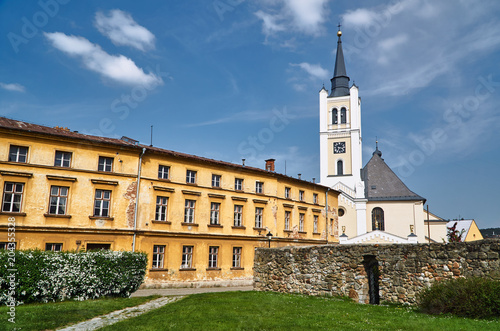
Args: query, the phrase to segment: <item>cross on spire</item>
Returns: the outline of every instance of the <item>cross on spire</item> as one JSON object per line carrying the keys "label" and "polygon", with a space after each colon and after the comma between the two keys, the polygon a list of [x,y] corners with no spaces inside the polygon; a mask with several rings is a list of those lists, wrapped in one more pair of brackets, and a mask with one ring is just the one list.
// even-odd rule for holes
{"label": "cross on spire", "polygon": [[338,25],[338,29],[340,32],[341,25],[340,21]]}

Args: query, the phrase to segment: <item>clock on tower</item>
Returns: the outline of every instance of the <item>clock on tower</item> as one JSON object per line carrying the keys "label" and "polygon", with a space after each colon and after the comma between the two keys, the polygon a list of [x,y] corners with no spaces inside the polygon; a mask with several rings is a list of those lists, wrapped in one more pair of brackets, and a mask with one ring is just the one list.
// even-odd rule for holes
{"label": "clock on tower", "polygon": [[334,154],[338,154],[345,153],[346,149],[345,142],[334,142],[334,149],[333,147]]}

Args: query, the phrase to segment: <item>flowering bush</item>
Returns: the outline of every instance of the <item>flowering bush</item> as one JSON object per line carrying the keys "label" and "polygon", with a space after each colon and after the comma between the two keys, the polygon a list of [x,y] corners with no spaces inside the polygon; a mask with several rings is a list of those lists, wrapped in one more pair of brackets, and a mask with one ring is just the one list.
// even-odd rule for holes
{"label": "flowering bush", "polygon": [[118,296],[127,297],[139,287],[143,281],[147,265],[147,257],[145,253],[137,253],[105,250],[86,252],[48,252],[37,250],[15,251],[15,264],[12,264],[12,252],[9,259],[8,250],[0,250],[0,304],[5,304],[8,300],[12,301],[13,288],[15,292],[15,300],[17,304],[35,302],[41,302],[58,301],[68,299],[82,300],[98,298],[104,296]]}

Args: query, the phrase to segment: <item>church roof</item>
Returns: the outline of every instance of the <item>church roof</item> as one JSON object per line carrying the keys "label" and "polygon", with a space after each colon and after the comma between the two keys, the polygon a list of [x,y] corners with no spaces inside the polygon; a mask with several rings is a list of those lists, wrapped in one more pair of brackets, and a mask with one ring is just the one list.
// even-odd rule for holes
{"label": "church roof", "polygon": [[362,170],[362,176],[365,183],[365,197],[370,201],[418,201],[423,200],[425,203],[425,198],[422,197],[410,190],[385,162],[381,157],[382,153],[377,148],[372,157]]}
{"label": "church roof", "polygon": [[342,46],[341,35],[342,35],[341,31],[337,31],[338,39],[336,57],[335,66],[333,76],[331,80],[332,85],[331,92],[329,96],[332,97],[346,96],[350,95],[349,86],[349,77],[347,76]]}

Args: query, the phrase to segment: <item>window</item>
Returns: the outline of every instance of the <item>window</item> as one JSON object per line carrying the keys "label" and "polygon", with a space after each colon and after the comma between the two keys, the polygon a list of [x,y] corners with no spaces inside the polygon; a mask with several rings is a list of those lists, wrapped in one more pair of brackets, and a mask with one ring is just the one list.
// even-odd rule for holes
{"label": "window", "polygon": [[342,160],[338,160],[337,163],[337,175],[343,175],[343,162]]}
{"label": "window", "polygon": [[181,269],[188,269],[192,268],[193,248],[193,246],[183,246],[182,260]]}
{"label": "window", "polygon": [[318,204],[318,195],[319,194],[315,193],[313,195],[313,202],[314,204]]}
{"label": "window", "polygon": [[17,245],[16,242],[0,242],[0,250],[15,250]]}
{"label": "window", "polygon": [[241,268],[241,256],[242,248],[240,247],[233,247],[233,251],[232,266],[234,268]]}
{"label": "window", "polygon": [[289,211],[285,211],[285,230],[290,230],[290,218],[291,212]]}
{"label": "window", "polygon": [[300,232],[304,232],[304,222],[305,216],[302,212],[299,216],[299,230]]}
{"label": "window", "polygon": [[384,210],[379,207],[377,207],[372,210],[372,231],[374,230],[378,230],[385,231],[384,216]]}
{"label": "window", "polygon": [[186,176],[186,183],[195,184],[196,182],[196,171],[188,170],[187,169]]}
{"label": "window", "polygon": [[299,199],[300,201],[304,201],[304,191],[300,190],[302,191],[299,191]]}
{"label": "window", "polygon": [[168,166],[159,165],[158,172],[158,178],[161,179],[169,179],[169,173],[170,167]]}
{"label": "window", "polygon": [[237,178],[235,178],[235,190],[238,191],[243,191],[243,179]]}
{"label": "window", "polygon": [[345,212],[346,211],[342,208],[339,208],[338,211],[338,216],[340,217],[344,216]]}
{"label": "window", "polygon": [[219,225],[220,207],[220,203],[218,203],[212,202],[211,204],[210,223],[212,225]]}
{"label": "window", "polygon": [[66,210],[68,193],[69,187],[51,186],[50,193],[49,210],[49,214],[56,215],[66,215]]}
{"label": "window", "polygon": [[208,267],[211,268],[218,268],[218,257],[219,247],[215,246],[210,246],[209,249],[209,260]]}
{"label": "window", "polygon": [[332,111],[332,124],[338,124],[338,111],[335,107]]}
{"label": "window", "polygon": [[239,205],[235,205],[234,208],[234,226],[238,227],[242,227],[243,225],[242,218],[242,214],[243,206]]}
{"label": "window", "polygon": [[98,250],[110,250],[111,246],[111,244],[107,243],[88,243],[86,246],[87,251]]}
{"label": "window", "polygon": [[98,171],[111,172],[112,172],[113,162],[113,158],[109,157],[99,157],[98,170]]}
{"label": "window", "polygon": [[168,197],[158,196],[157,195],[156,204],[155,221],[167,221],[167,215]]}
{"label": "window", "polygon": [[11,145],[10,148],[8,161],[12,162],[27,163],[28,147],[26,147]]}
{"label": "window", "polygon": [[263,228],[263,208],[257,207],[255,209],[255,227],[258,228]]}
{"label": "window", "polygon": [[61,167],[70,167],[71,160],[72,154],[73,153],[69,152],[56,151],[55,157],[54,166]]}
{"label": "window", "polygon": [[291,188],[287,187],[285,187],[285,198],[287,198],[287,199],[291,198]]}
{"label": "window", "polygon": [[46,243],[45,247],[45,251],[51,251],[58,252],[62,251],[62,248],[63,244],[61,243]]}
{"label": "window", "polygon": [[95,194],[94,215],[94,216],[103,217],[109,217],[110,213],[110,203],[111,191],[107,190],[105,190],[97,189]]}
{"label": "window", "polygon": [[165,245],[154,245],[153,248],[152,264],[152,268],[164,269],[164,265]]}
{"label": "window", "polygon": [[23,183],[6,182],[4,186],[3,198],[2,207],[2,212],[21,212],[21,207],[24,187]]}
{"label": "window", "polygon": [[316,215],[314,215],[313,227],[313,231],[314,233],[318,233],[318,216]]}
{"label": "window", "polygon": [[221,177],[220,175],[212,175],[212,187],[220,187]]}
{"label": "window", "polygon": [[346,124],[346,108],[342,108],[341,111],[341,124]]}
{"label": "window", "polygon": [[185,200],[185,211],[184,222],[187,223],[194,223],[195,204],[195,201],[193,200]]}
{"label": "window", "polygon": [[256,184],[256,193],[259,194],[263,194],[263,184],[265,183],[257,181]]}

